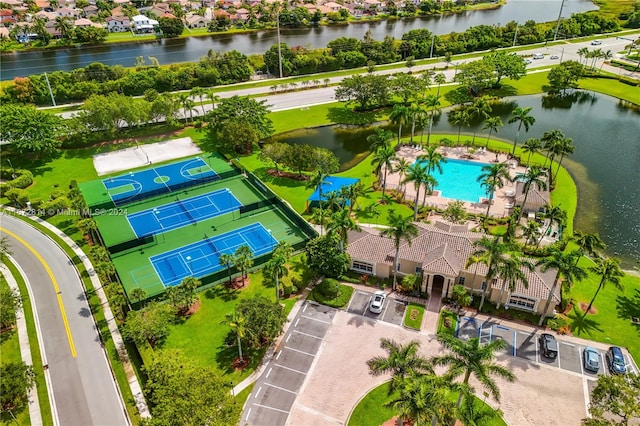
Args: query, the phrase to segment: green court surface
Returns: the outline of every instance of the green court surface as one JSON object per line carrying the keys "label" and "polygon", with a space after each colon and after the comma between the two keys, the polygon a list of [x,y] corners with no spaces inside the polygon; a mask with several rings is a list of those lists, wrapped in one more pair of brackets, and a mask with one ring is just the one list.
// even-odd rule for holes
{"label": "green court surface", "polygon": [[[90,209],[107,209],[115,207],[110,195],[105,187],[104,180],[131,172],[135,172],[169,164],[177,161],[172,159],[171,161],[155,164],[152,166],[146,165],[142,167],[135,169],[123,171],[103,176],[98,179],[86,182],[79,183],[79,188],[83,195],[87,204]],[[187,157],[181,159],[178,161],[200,158],[218,175],[233,171],[233,169],[225,159],[216,154],[200,154],[199,156]],[[123,186],[110,191],[112,195],[132,190],[134,186],[128,187]],[[197,173],[199,168],[185,170],[189,174]]]}
{"label": "green court surface", "polygon": [[[235,230],[251,224],[259,222],[270,231],[273,237],[278,241],[285,241],[292,245],[306,241],[309,237],[287,216],[291,214],[276,206],[270,206],[266,209],[261,209],[240,215],[238,211],[201,222],[160,235],[156,235],[152,242],[139,247],[113,254],[112,259],[127,294],[136,287],[142,288],[149,298],[164,292],[164,287],[150,262],[149,258],[212,236]],[[220,272],[222,278],[226,277],[226,269]],[[202,281],[207,283],[206,279]]]}
{"label": "green court surface", "polygon": [[[182,200],[199,195],[208,193],[225,188],[228,188],[243,205],[254,203],[265,199],[265,196],[254,187],[242,176],[238,175],[228,179],[212,182],[204,185],[200,185],[158,196],[112,209],[108,209],[102,214],[93,216],[101,232],[106,247],[112,247],[135,239],[136,236],[126,216],[141,211],[161,206],[165,204],[174,202],[177,195]],[[228,221],[232,214],[228,213],[205,221],[216,226]],[[165,238],[173,233],[188,232],[192,225],[165,232]],[[237,210],[233,215],[238,216]]]}

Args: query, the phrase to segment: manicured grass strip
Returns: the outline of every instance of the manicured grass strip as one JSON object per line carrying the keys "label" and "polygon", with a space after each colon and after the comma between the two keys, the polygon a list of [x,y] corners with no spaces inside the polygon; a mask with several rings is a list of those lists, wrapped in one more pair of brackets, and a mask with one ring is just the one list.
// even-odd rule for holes
{"label": "manicured grass strip", "polygon": [[[17,283],[20,291],[31,353],[36,383],[36,387],[43,425],[53,425],[53,421],[48,393],[42,365],[42,359],[33,313],[33,308],[25,282],[22,276],[12,262],[6,261],[4,263],[10,271]],[[1,353],[4,361],[5,356],[5,348],[3,344]],[[26,409],[26,418],[29,419],[28,409]],[[3,412],[2,420],[8,420],[5,416]],[[15,336],[17,341],[17,332]],[[23,424],[19,420],[19,424]]]}
{"label": "manicured grass strip", "polygon": [[586,79],[579,80],[579,87],[582,89],[590,90],[616,97],[636,105],[640,105],[640,86],[633,86],[626,84],[614,79],[596,78],[590,78]]}
{"label": "manicured grass strip", "polygon": [[320,291],[318,291],[316,286],[310,294],[309,293],[308,299],[315,301],[322,304],[336,308],[342,308],[346,307],[353,293],[354,289],[353,287],[342,284],[339,284],[339,291],[338,296],[334,299],[329,299],[322,295]]}
{"label": "manicured grass strip", "polygon": [[[440,334],[447,334],[453,336],[455,335],[456,328],[457,322],[457,315],[450,311],[446,310],[442,310],[439,316],[438,322],[437,333]],[[450,322],[450,326],[447,327],[445,321]]]}
{"label": "manicured grass strip", "polygon": [[72,261],[78,270],[86,290],[87,301],[93,314],[100,334],[101,334],[109,360],[110,365],[115,377],[124,400],[124,404],[131,420],[135,424],[139,423],[140,419],[124,368],[119,358],[115,344],[112,340],[100,301],[94,288],[87,272],[81,260],[77,257],[73,251],[62,239],[45,227],[22,216],[14,216],[33,226],[57,243]]}
{"label": "manicured grass strip", "polygon": [[249,385],[249,386],[239,393],[235,395],[236,404],[243,406],[251,393],[255,385],[255,383],[253,383]]}
{"label": "manicured grass strip", "polygon": [[404,321],[404,326],[418,330],[421,330],[422,320],[424,315],[425,307],[424,305],[415,303],[409,303],[405,312]]}

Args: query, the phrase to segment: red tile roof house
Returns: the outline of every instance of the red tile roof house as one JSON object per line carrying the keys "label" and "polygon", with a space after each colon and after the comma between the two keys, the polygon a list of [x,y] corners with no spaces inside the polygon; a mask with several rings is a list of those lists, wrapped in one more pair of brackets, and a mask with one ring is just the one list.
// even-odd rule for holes
{"label": "red tile roof house", "polygon": [[[477,297],[481,295],[487,269],[486,265],[476,264],[466,267],[467,261],[475,249],[473,243],[481,238],[482,234],[469,231],[466,225],[453,225],[442,221],[434,224],[416,223],[420,234],[409,244],[403,240],[399,252],[398,261],[394,262],[395,249],[393,240],[380,236],[378,230],[365,228],[361,232],[349,231],[347,251],[351,257],[350,269],[360,273],[386,278],[392,277],[395,263],[400,276],[417,273],[422,275],[421,291],[430,295],[434,292],[441,293],[443,297],[451,297],[454,284],[462,284]],[[501,296],[502,279],[495,279],[490,283],[486,293],[487,300],[516,309],[542,314],[555,279],[556,271],[552,269],[542,272],[539,267],[532,271],[524,270],[528,281],[527,288],[522,281],[517,282],[512,292],[508,288]],[[560,289],[557,288],[546,314],[552,316],[556,305],[560,302]]]}
{"label": "red tile roof house", "polygon": [[13,11],[9,9],[4,9],[0,10],[0,24],[13,24],[17,22],[17,17]]}
{"label": "red tile roof house", "polygon": [[110,16],[105,19],[106,27],[109,32],[125,32],[130,30],[131,23],[128,17],[124,16]]}

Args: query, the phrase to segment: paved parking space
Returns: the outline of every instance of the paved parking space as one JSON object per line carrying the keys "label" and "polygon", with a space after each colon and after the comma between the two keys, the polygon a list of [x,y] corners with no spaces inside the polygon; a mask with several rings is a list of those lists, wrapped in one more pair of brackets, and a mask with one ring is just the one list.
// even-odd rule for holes
{"label": "paved parking space", "polygon": [[311,367],[317,353],[336,313],[335,309],[313,303],[306,302],[293,320],[277,351],[267,365],[262,376],[258,379],[244,409],[241,423],[251,425],[285,425],[290,411]]}
{"label": "paved parking space", "polygon": [[379,320],[398,325],[402,325],[407,304],[408,303],[396,299],[388,294],[384,303],[382,312],[379,314],[375,314],[368,309],[371,300],[375,292],[368,292],[360,290],[355,290],[347,307],[347,312],[365,317]]}

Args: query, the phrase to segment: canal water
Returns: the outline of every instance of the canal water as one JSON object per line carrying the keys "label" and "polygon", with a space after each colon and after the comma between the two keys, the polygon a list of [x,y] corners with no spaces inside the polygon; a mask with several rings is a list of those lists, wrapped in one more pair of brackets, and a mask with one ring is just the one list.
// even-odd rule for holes
{"label": "canal water", "polygon": [[[531,113],[537,120],[527,133],[521,130],[520,141],[535,137],[540,138],[546,130],[561,129],[567,137],[572,137],[576,152],[563,160],[563,164],[570,172],[577,184],[579,204],[574,226],[584,232],[599,232],[608,247],[608,254],[622,258],[624,268],[631,268],[640,255],[640,109],[626,106],[622,101],[600,94],[587,93],[560,101],[552,101],[540,95],[524,96],[509,98],[494,108],[493,114],[501,116],[505,126],[499,130],[497,137],[512,141],[516,134],[516,124],[507,124],[511,111],[517,106],[533,108]],[[327,126],[316,129],[306,129],[276,136],[278,141],[293,143],[302,143],[328,148],[336,154],[345,168],[352,166],[368,154],[367,137],[374,129],[350,126]],[[457,133],[457,127],[452,127],[444,115],[434,126],[434,132]],[[474,127],[479,133],[483,124],[479,123]],[[478,134],[478,139],[485,140],[487,136]],[[420,138],[420,132],[416,131],[416,139]],[[395,135],[397,130],[390,126]]]}
{"label": "canal water", "polygon": [[[235,50],[245,54],[263,53],[278,42],[275,31],[261,31],[244,34],[227,34],[148,42],[62,49],[33,52],[18,52],[1,55],[0,80],[10,80],[17,76],[25,76],[58,70],[70,70],[96,62],[112,65],[134,66],[137,56],[154,57],[163,65],[173,63],[197,61],[211,49],[220,52]],[[330,41],[340,37],[353,37],[361,39],[369,29],[375,39],[381,40],[388,35],[399,39],[402,34],[414,29],[426,28],[437,34],[464,31],[472,26],[504,24],[514,20],[522,24],[528,20],[543,22],[556,20],[560,11],[561,0],[509,0],[506,4],[497,9],[473,11],[444,16],[357,23],[346,25],[281,30],[281,41],[291,46],[301,46],[313,48],[325,47]],[[565,0],[562,16],[567,17],[574,13],[597,9],[589,0]]]}

